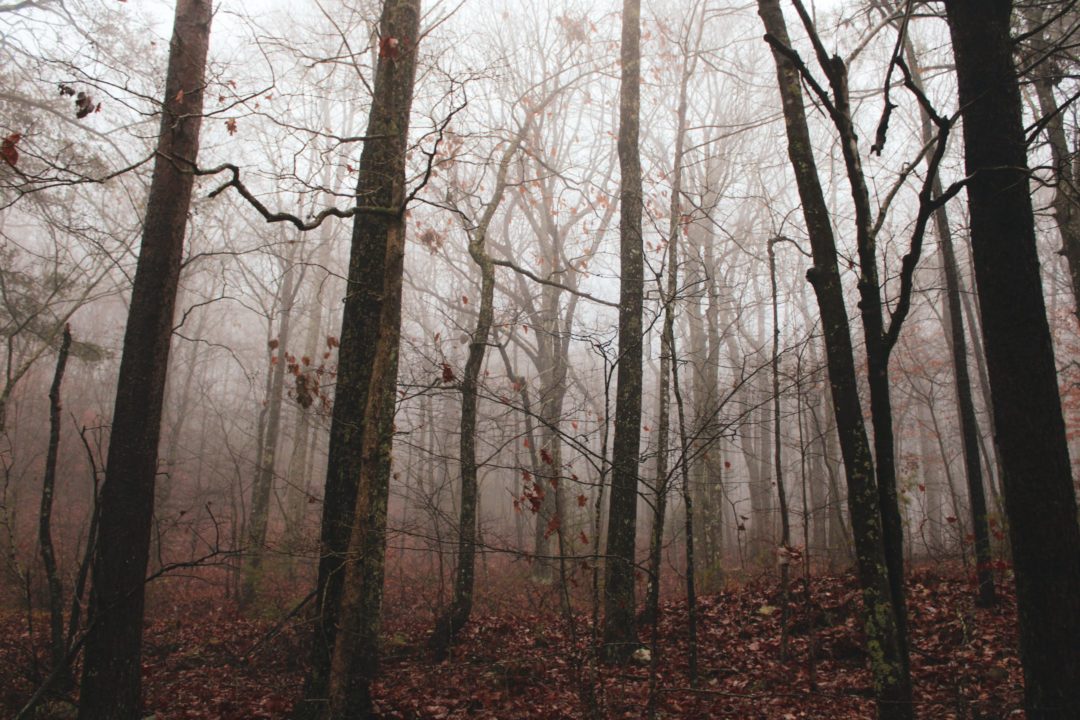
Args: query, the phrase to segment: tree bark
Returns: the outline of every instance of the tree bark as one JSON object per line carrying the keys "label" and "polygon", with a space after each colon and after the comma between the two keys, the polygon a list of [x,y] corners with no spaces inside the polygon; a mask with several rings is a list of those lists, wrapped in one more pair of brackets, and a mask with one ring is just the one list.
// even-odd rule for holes
{"label": "tree bark", "polygon": [[[415,69],[420,0],[385,0],[380,21],[380,36],[398,40],[397,53],[381,53],[376,71],[375,90],[368,122],[367,141],[362,152],[356,188],[356,203],[386,210],[358,214],[354,222],[340,340],[338,374],[331,422],[321,535],[321,549],[312,658],[302,699],[293,714],[298,718],[341,717],[344,698],[340,691],[346,675],[356,676],[356,706],[362,709],[370,704],[369,687],[375,668],[374,643],[381,586],[381,566],[384,550],[379,510],[385,522],[385,461],[378,458],[378,445],[393,425],[381,407],[395,394],[397,337],[400,323],[400,289],[404,244],[404,166]],[[331,668],[338,634],[361,619],[368,625],[365,635],[344,645],[362,641],[370,659],[362,668],[338,667],[338,706],[330,709]],[[354,581],[354,596],[349,609],[354,618],[345,620],[342,604],[346,575],[359,572],[358,562],[370,562],[366,601],[358,606],[355,585],[364,581],[363,572]],[[365,541],[364,530],[373,555],[367,557],[355,544]],[[375,459],[380,467],[371,467],[366,461]]]}
{"label": "tree bark", "polygon": [[1020,92],[1013,59],[1010,26],[1012,3],[1005,0],[948,0],[945,5],[952,39],[964,131],[973,256],[995,420],[1004,472],[1004,490],[1014,562],[1027,713],[1032,718],[1074,718],[1080,716],[1080,547],[1080,528],[1039,266],[1030,193]]}
{"label": "tree bark", "polygon": [[613,447],[613,466],[605,572],[603,641],[606,659],[624,663],[636,649],[635,574],[636,518],[641,425],[642,369],[643,250],[642,245],[642,175],[639,150],[640,76],[640,0],[624,0],[622,12],[620,118],[618,153],[621,172],[620,189],[620,266],[619,353]]}
{"label": "tree bark", "polygon": [[140,676],[145,574],[149,550],[163,400],[176,296],[199,142],[204,91],[204,77],[211,22],[211,0],[178,0],[166,79],[160,132],[122,352],[106,473],[101,493],[99,535],[93,572],[92,599],[93,618],[87,636],[79,715],[82,720],[135,720],[141,709]]}
{"label": "tree bark", "polygon": [[[312,668],[312,681],[323,668],[328,669],[322,687],[306,696],[312,705],[326,697],[324,718],[366,717],[371,711],[370,687],[376,671],[385,550],[385,533],[401,319],[401,301],[405,240],[405,165],[419,36],[420,0],[385,0],[380,21],[381,50],[376,73],[366,141],[361,157],[357,193],[358,203],[381,209],[356,216],[339,355],[338,394],[332,421],[326,504],[353,501],[352,508],[326,509],[323,555],[329,572],[343,577],[332,586],[324,582],[320,600],[327,606],[337,605],[337,612],[328,617],[325,612],[316,630],[316,643],[325,643],[319,669]],[[356,389],[357,382],[365,383],[361,392]],[[349,397],[343,404],[341,390]]]}
{"label": "tree bark", "polygon": [[62,337],[52,385],[49,393],[50,407],[50,430],[39,515],[39,543],[47,581],[49,609],[51,672],[62,678],[62,682],[54,681],[54,689],[64,691],[71,685],[71,678],[67,668],[67,650],[64,635],[63,610],[63,589],[57,565],[51,530],[51,522],[60,439],[61,411],[61,387],[72,340],[70,326],[65,326]]}
{"label": "tree bark", "polygon": [[[910,683],[899,620],[893,605],[874,467],[858,394],[850,330],[840,280],[835,242],[813,155],[799,75],[791,59],[773,47],[788,139],[788,149],[803,207],[814,263],[807,275],[818,299],[825,341],[827,364],[848,484],[848,496],[864,610],[864,616],[879,719],[913,718]],[[767,33],[784,46],[791,46],[779,0],[759,0],[758,9]]]}

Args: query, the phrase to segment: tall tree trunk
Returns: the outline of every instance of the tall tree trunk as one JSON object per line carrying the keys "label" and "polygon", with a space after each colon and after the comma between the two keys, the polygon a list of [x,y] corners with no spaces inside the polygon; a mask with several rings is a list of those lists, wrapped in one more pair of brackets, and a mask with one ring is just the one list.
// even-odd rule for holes
{"label": "tall tree trunk", "polygon": [[[859,401],[850,331],[841,285],[834,237],[812,151],[799,74],[791,60],[774,46],[773,50],[788,136],[788,149],[803,207],[814,263],[807,275],[817,296],[825,339],[828,370],[848,483],[848,495],[864,609],[865,628],[871,652],[871,671],[874,681],[878,715],[883,720],[913,718],[910,679],[904,653],[904,642],[892,598],[874,466]],[[784,46],[791,46],[779,0],[759,0],[758,9],[767,33]]]}
{"label": "tall tree trunk", "polygon": [[[343,674],[356,674],[357,708],[368,706],[370,678],[375,668],[374,634],[381,588],[382,533],[378,523],[383,468],[366,466],[368,444],[376,457],[379,443],[392,425],[392,419],[380,417],[381,425],[373,422],[382,412],[387,393],[395,394],[397,336],[399,332],[400,286],[404,246],[404,167],[416,56],[420,0],[384,0],[380,25],[380,37],[397,40],[396,49],[382,52],[376,71],[375,93],[369,115],[367,136],[374,138],[364,144],[357,178],[356,203],[386,210],[359,213],[354,221],[340,341],[338,372],[331,422],[321,535],[321,544],[313,650],[302,700],[294,712],[297,718],[341,717]],[[362,619],[370,627],[361,641],[370,658],[362,669],[338,668],[339,704],[332,711],[327,703],[337,636],[349,624]],[[359,562],[371,562],[367,603],[358,609],[355,596],[350,604],[351,621],[344,617],[342,601],[346,575],[360,572]],[[354,527],[362,543],[364,530],[371,534],[372,557],[365,556],[353,539]]]}
{"label": "tall tree trunk", "polygon": [[[351,494],[354,502],[351,512],[339,511],[347,544],[323,548],[324,555],[334,555],[342,576],[338,611],[329,626],[324,618],[319,635],[334,634],[324,695],[308,694],[309,701],[326,697],[325,718],[366,717],[371,711],[371,683],[376,672],[385,551],[385,533],[401,319],[401,300],[405,243],[405,170],[408,133],[419,38],[420,0],[385,0],[380,21],[381,47],[367,132],[368,138],[361,157],[357,193],[358,201],[382,210],[358,214],[354,223],[352,255],[339,358],[338,390],[359,379],[367,382],[363,393],[354,393],[345,407],[335,407],[332,423],[327,494],[329,500],[331,482],[354,484],[346,493],[337,487],[336,502]],[[362,394],[363,406],[354,404]]]}
{"label": "tall tree trunk", "polygon": [[[645,613],[652,630],[653,664],[658,660],[655,653],[658,637],[659,599],[663,538],[670,481],[669,462],[671,366],[676,360],[674,327],[678,292],[678,273],[680,260],[678,250],[683,221],[682,214],[682,182],[688,99],[688,85],[694,69],[690,54],[686,51],[683,55],[680,74],[678,102],[676,112],[676,133],[672,172],[672,181],[667,234],[667,265],[666,288],[662,288],[664,279],[658,276],[657,281],[664,299],[660,370],[658,380],[658,399],[657,450],[653,523],[650,538],[648,565],[648,587]],[[656,692],[653,686],[650,691],[650,708],[655,715]],[[655,687],[655,663],[651,669],[650,681]],[[699,40],[703,23],[699,22],[697,36]],[[682,456],[680,464],[685,465],[690,459]]]}
{"label": "tall tree trunk", "polygon": [[461,386],[462,400],[459,439],[459,454],[461,491],[458,530],[458,549],[452,602],[444,615],[438,619],[430,642],[438,658],[445,658],[458,633],[468,621],[472,611],[477,530],[478,494],[476,443],[480,374],[485,358],[494,317],[495,266],[488,252],[486,241],[491,224],[505,193],[509,168],[529,127],[527,122],[501,156],[492,196],[475,228],[466,228],[469,236],[468,252],[480,270],[481,278],[480,300],[476,322],[471,338]]}
{"label": "tall tree trunk", "polygon": [[642,243],[642,176],[639,152],[640,72],[640,0],[624,0],[622,13],[620,119],[618,151],[621,172],[620,189],[620,269],[619,352],[613,448],[613,467],[605,571],[604,618],[603,639],[607,660],[619,662],[626,661],[636,648],[635,583],[636,518],[641,425],[642,367],[643,252]]}
{"label": "tall tree trunk", "polygon": [[945,5],[952,39],[964,131],[972,248],[998,440],[1003,463],[1005,493],[1015,570],[1027,713],[1034,718],[1074,718],[1080,716],[1080,547],[1080,530],[1050,333],[1046,314],[1036,246],[1019,87],[1013,61],[1010,22],[1012,3],[1005,0],[948,0]]}
{"label": "tall tree trunk", "polygon": [[58,355],[53,382],[49,393],[50,407],[50,430],[39,515],[39,543],[47,580],[49,611],[51,669],[62,681],[58,683],[54,680],[54,688],[65,692],[72,679],[67,668],[63,621],[63,591],[52,540],[51,523],[60,437],[61,413],[61,387],[72,340],[70,326],[65,326]]}
{"label": "tall tree trunk", "polygon": [[149,549],[163,399],[179,273],[194,177],[192,173],[198,151],[204,91],[204,77],[211,22],[211,0],[177,0],[166,80],[160,131],[122,353],[105,478],[101,492],[99,533],[93,571],[91,624],[87,636],[79,715],[82,720],[132,720],[139,717],[141,706],[140,680],[144,585]]}

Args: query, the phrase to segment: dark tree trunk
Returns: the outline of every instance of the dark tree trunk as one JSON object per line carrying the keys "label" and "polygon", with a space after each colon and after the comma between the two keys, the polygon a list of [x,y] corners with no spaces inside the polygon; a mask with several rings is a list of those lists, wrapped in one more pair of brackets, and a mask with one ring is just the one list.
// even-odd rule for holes
{"label": "dark tree trunk", "polygon": [[621,171],[620,192],[620,272],[619,351],[613,447],[613,466],[605,576],[603,639],[606,657],[611,661],[626,661],[636,648],[635,579],[636,517],[641,426],[643,267],[642,232],[642,177],[638,143],[640,103],[640,0],[624,0],[622,13],[620,119],[618,150]]}
{"label": "dark tree trunk", "polygon": [[481,273],[480,303],[461,384],[462,399],[459,440],[459,455],[461,491],[458,530],[458,553],[451,607],[437,621],[430,643],[438,658],[444,659],[457,634],[468,621],[472,611],[477,531],[478,493],[476,442],[480,374],[486,354],[494,317],[495,266],[488,252],[486,243],[489,229],[506,190],[509,167],[528,129],[527,123],[503,154],[498,168],[495,188],[479,222],[474,228],[466,228],[469,235],[468,251]]}
{"label": "dark tree trunk", "polygon": [[[419,0],[385,0],[380,21],[381,37],[399,39],[398,52],[379,57],[367,135],[376,139],[366,142],[361,157],[356,190],[356,203],[385,210],[358,214],[354,224],[340,340],[338,375],[332,415],[321,533],[321,546],[313,650],[303,698],[294,713],[297,718],[328,717],[331,665],[340,623],[343,590],[353,527],[368,531],[379,568],[384,554],[381,528],[367,522],[379,520],[380,486],[385,480],[378,474],[389,471],[381,459],[376,467],[365,467],[367,435],[376,446],[391,427],[392,418],[382,417],[379,425],[368,422],[369,414],[382,415],[387,393],[395,394],[397,336],[400,322],[400,284],[404,247],[404,165],[415,68],[419,18]],[[358,708],[369,703],[369,683],[376,664],[372,645],[368,665],[356,671]],[[364,622],[378,623],[371,615],[381,601],[381,568],[372,585]],[[358,497],[364,471],[373,483],[362,487],[368,497]],[[379,350],[383,351],[379,376],[373,374]],[[371,634],[363,642],[374,642]],[[363,523],[353,519],[366,516]]]}
{"label": "dark tree trunk", "polygon": [[[799,73],[790,59],[774,47],[773,51],[787,130],[789,153],[802,203],[815,264],[807,274],[817,296],[824,334],[829,375],[848,484],[848,496],[865,617],[865,627],[871,651],[871,667],[879,718],[912,718],[911,690],[899,620],[894,609],[875,472],[858,394],[850,331],[840,280],[834,236],[816,168],[806,118]],[[778,0],[759,0],[758,7],[767,33],[784,46],[791,46]]]}
{"label": "dark tree trunk", "polygon": [[50,430],[39,515],[39,543],[47,580],[49,611],[51,672],[62,678],[61,682],[54,681],[54,689],[66,691],[72,682],[67,667],[63,621],[63,590],[56,560],[51,530],[51,523],[60,437],[61,413],[61,387],[72,340],[70,328],[65,325],[52,384],[49,394],[50,406]]}
{"label": "dark tree trunk", "polygon": [[380,37],[398,41],[380,53],[367,132],[360,164],[356,202],[376,209],[356,216],[339,355],[338,392],[333,413],[318,597],[321,611],[316,628],[316,647],[304,705],[318,716],[330,718],[365,717],[371,712],[370,685],[377,667],[377,644],[385,552],[385,531],[399,341],[405,236],[405,164],[419,35],[420,0],[386,0],[380,21]]}
{"label": "dark tree trunk", "polygon": [[176,296],[201,126],[205,69],[211,22],[211,0],[178,0],[163,102],[161,128],[123,346],[105,478],[101,492],[99,536],[93,572],[91,625],[88,629],[79,716],[84,720],[130,720],[139,717],[141,706],[140,680],[144,585],[149,549],[163,400]]}
{"label": "dark tree trunk", "polygon": [[948,0],[946,10],[952,38],[964,130],[972,247],[997,435],[1004,469],[1004,487],[1016,580],[1026,707],[1030,718],[1080,718],[1080,530],[1052,347],[1041,282],[1028,175],[1021,98],[1013,59],[1010,26],[1012,3],[1005,0]]}

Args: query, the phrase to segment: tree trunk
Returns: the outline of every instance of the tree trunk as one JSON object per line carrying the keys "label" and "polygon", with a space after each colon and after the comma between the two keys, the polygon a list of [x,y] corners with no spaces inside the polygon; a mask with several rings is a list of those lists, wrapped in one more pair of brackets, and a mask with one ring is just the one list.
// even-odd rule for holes
{"label": "tree trunk", "polygon": [[972,248],[998,442],[1003,462],[1005,495],[1016,578],[1022,661],[1025,677],[1025,702],[1030,718],[1074,718],[1080,716],[1080,550],[1080,530],[1053,353],[1040,275],[1030,193],[1020,92],[1013,62],[1010,32],[1011,1],[948,0],[945,5],[952,38],[964,131]]}
{"label": "tree trunk", "polygon": [[481,218],[475,228],[467,229],[469,236],[468,252],[479,268],[481,276],[480,302],[475,326],[471,338],[461,386],[462,400],[459,439],[459,453],[461,492],[458,528],[458,547],[453,596],[449,609],[438,619],[430,642],[438,658],[444,659],[457,634],[468,621],[472,611],[477,529],[478,499],[477,461],[475,447],[480,374],[485,358],[494,317],[495,266],[487,250],[486,240],[492,221],[506,190],[509,167],[518,150],[529,126],[527,121],[514,140],[503,153],[497,172],[495,188]]}
{"label": "tree trunk", "polygon": [[[383,45],[376,72],[367,136],[360,162],[357,201],[381,210],[359,214],[355,221],[339,361],[338,395],[333,414],[326,500],[340,503],[352,497],[353,508],[339,508],[323,520],[331,525],[323,552],[330,570],[343,577],[340,585],[324,588],[322,602],[340,606],[332,617],[323,616],[317,631],[317,643],[330,639],[328,673],[321,692],[308,692],[309,703],[328,697],[324,716],[332,720],[350,717],[366,717],[371,711],[370,687],[377,667],[378,637],[385,554],[385,532],[401,318],[401,299],[405,242],[405,164],[419,35],[420,0],[385,0],[379,25]],[[350,390],[347,402],[341,406],[341,389],[363,382],[363,391]]]}
{"label": "tree trunk", "polygon": [[61,411],[61,387],[72,340],[70,328],[65,326],[58,355],[53,382],[49,393],[50,407],[50,430],[39,515],[39,543],[47,580],[49,611],[51,670],[59,679],[53,683],[54,690],[64,692],[70,687],[72,679],[67,669],[66,650],[63,622],[63,589],[57,565],[51,530],[51,522],[60,439]]}
{"label": "tree trunk", "polygon": [[638,471],[641,433],[643,266],[642,230],[642,175],[639,150],[640,76],[640,0],[624,0],[622,14],[620,116],[618,151],[621,172],[620,191],[620,266],[619,351],[613,447],[613,468],[605,569],[604,618],[603,639],[607,660],[617,662],[627,661],[637,646],[635,606],[635,560]]}
{"label": "tree trunk", "polygon": [[148,559],[163,400],[177,288],[201,126],[205,69],[211,22],[210,0],[178,0],[166,78],[161,127],[120,365],[106,473],[101,493],[99,535],[93,572],[91,624],[87,636],[79,716],[84,720],[135,720],[141,709],[140,676],[145,573]]}
{"label": "tree trunk", "polygon": [[790,522],[787,496],[784,482],[782,464],[781,403],[779,354],[780,334],[777,289],[775,249],[778,238],[773,238],[768,241],[767,248],[769,261],[772,319],[772,351],[771,355],[773,434],[773,462],[781,524],[780,553],[779,558],[781,573],[781,638],[780,655],[782,662],[787,656],[788,624],[790,610],[788,606],[789,596],[790,562]]}
{"label": "tree trunk", "polygon": [[[678,101],[676,112],[676,133],[672,172],[672,184],[669,211],[666,288],[662,288],[664,279],[658,276],[657,281],[664,299],[660,369],[658,381],[658,399],[657,450],[653,523],[650,535],[648,566],[648,587],[645,613],[648,623],[652,625],[652,637],[653,663],[659,660],[656,656],[658,636],[659,607],[663,538],[670,485],[669,458],[671,427],[670,397],[672,365],[676,360],[676,350],[674,328],[678,297],[679,241],[683,224],[682,213],[682,181],[688,98],[688,86],[693,70],[690,54],[684,53],[681,65]],[[650,709],[655,716],[655,663],[651,669]],[[684,465],[690,460],[682,456],[680,465]]]}
{"label": "tree trunk", "polygon": [[[331,710],[327,703],[337,636],[347,624],[363,620],[369,630],[361,640],[370,660],[361,668],[338,667],[339,688],[346,674],[356,675],[356,706],[362,709],[370,703],[369,686],[375,667],[374,634],[381,588],[381,567],[384,551],[381,528],[367,523],[379,520],[380,492],[386,479],[378,475],[389,468],[365,466],[369,435],[374,453],[393,420],[381,416],[382,426],[371,421],[382,414],[386,394],[395,394],[397,336],[399,332],[400,290],[404,236],[404,165],[416,56],[419,0],[385,0],[380,21],[381,37],[398,39],[396,52],[383,52],[379,60],[367,136],[379,138],[364,143],[356,187],[356,202],[385,210],[358,214],[354,222],[341,332],[337,383],[331,422],[321,535],[321,548],[312,657],[302,700],[294,712],[297,718],[339,717],[344,699],[339,691],[338,706]],[[349,608],[354,617],[346,622],[342,607],[347,561],[350,574],[369,569],[367,603],[358,608],[355,595]],[[373,554],[367,558],[356,545],[369,530]],[[381,353],[379,375],[375,374],[376,360]],[[366,568],[358,568],[357,562],[370,562]]]}
{"label": "tree trunk", "polygon": [[[799,75],[790,59],[773,47],[787,131],[789,154],[796,178],[815,263],[807,274],[819,301],[829,375],[848,483],[848,502],[851,515],[865,619],[878,714],[881,720],[913,718],[910,679],[905,661],[904,644],[892,599],[874,467],[859,400],[849,324],[840,281],[835,242],[813,155]],[[758,0],[759,12],[767,32],[785,47],[791,44],[778,0]]]}

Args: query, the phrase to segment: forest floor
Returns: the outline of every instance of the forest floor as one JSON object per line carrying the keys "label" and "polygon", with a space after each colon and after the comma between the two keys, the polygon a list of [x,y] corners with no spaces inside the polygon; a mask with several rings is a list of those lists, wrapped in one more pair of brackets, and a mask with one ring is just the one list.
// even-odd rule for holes
{"label": "forest floor", "polygon": [[[588,618],[563,619],[554,589],[505,579],[501,594],[484,599],[449,661],[435,663],[424,646],[432,621],[430,592],[388,583],[381,676],[375,689],[378,713],[388,720],[444,719],[583,718],[591,694],[604,718],[644,718],[650,695],[650,672],[655,671],[657,718],[727,718],[791,720],[797,718],[872,718],[871,687],[858,615],[861,602],[853,575],[814,577],[808,592],[801,578],[792,582],[787,659],[780,658],[782,612],[778,581],[764,576],[729,582],[725,590],[698,598],[698,681],[695,688],[688,674],[687,606],[683,599],[662,603],[655,668],[646,660],[621,668],[597,667],[591,660]],[[157,720],[285,718],[301,689],[310,628],[301,614],[289,621],[244,618],[212,588],[190,582],[152,596],[143,657],[147,712]],[[997,608],[974,607],[972,582],[958,573],[935,568],[915,568],[908,583],[912,669],[918,718],[983,720],[1023,718],[1021,672],[1017,655],[1016,610],[1012,592],[1004,592]],[[0,717],[13,717],[32,691],[47,662],[39,639],[47,630],[42,616],[29,633],[25,613],[0,610]],[[55,718],[66,717],[63,704],[57,704]],[[643,625],[642,640],[648,645],[651,632]]]}

